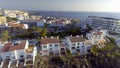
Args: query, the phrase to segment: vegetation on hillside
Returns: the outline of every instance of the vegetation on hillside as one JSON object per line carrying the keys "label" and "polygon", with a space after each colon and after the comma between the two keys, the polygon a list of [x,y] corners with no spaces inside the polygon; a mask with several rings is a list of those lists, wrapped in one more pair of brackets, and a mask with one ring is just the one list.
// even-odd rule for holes
{"label": "vegetation on hillside", "polygon": [[110,40],[110,42],[106,43],[106,46],[102,48],[100,48],[96,45],[93,45],[91,51],[91,53],[90,54],[82,55],[74,56],[74,57],[71,55],[69,50],[66,50],[66,56],[58,56],[60,57],[56,56],[58,57],[54,56],[45,56],[41,57],[40,55],[36,56],[40,58],[36,58],[36,61],[35,68],[119,68],[120,66],[120,48],[115,45],[114,43],[114,39],[109,38]]}
{"label": "vegetation on hillside", "polygon": [[11,20],[17,21],[18,19],[17,18],[7,17],[6,17],[8,22],[13,21]]}
{"label": "vegetation on hillside", "polygon": [[10,39],[12,37],[8,34],[10,33],[6,30],[4,30],[1,35],[1,40],[6,41]]}

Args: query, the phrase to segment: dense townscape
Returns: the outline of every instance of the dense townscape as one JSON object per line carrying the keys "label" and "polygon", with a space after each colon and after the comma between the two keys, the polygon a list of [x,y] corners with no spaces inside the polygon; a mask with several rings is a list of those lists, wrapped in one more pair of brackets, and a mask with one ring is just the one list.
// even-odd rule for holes
{"label": "dense townscape", "polygon": [[[117,67],[110,65],[107,67],[104,66],[102,67],[99,65],[110,60],[106,59],[102,59],[99,63],[95,60],[93,60],[94,58],[101,59],[100,56],[104,57],[108,57],[111,59],[110,57],[115,55],[120,56],[119,52],[120,52],[119,48],[120,46],[120,19],[111,18],[107,17],[89,16],[88,17],[85,21],[81,21],[81,19],[63,18],[46,17],[40,16],[36,16],[28,12],[24,11],[14,10],[10,10],[0,9],[0,68],[96,68],[96,66],[98,66],[97,68],[111,68],[119,68],[120,64],[116,64]],[[120,63],[120,60],[115,61],[119,63]],[[89,66],[90,61],[91,62],[91,66]],[[89,57],[93,57],[93,59],[92,59]],[[113,62],[108,62],[111,63]]]}

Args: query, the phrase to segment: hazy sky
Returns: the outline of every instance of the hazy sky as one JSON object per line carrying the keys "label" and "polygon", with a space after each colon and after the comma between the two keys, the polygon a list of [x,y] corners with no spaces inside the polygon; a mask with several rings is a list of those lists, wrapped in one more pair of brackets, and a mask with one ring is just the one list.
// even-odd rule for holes
{"label": "hazy sky", "polygon": [[93,11],[97,12],[95,11],[100,12],[120,12],[120,0],[0,0],[0,8],[11,9],[27,10],[34,10],[49,11]]}

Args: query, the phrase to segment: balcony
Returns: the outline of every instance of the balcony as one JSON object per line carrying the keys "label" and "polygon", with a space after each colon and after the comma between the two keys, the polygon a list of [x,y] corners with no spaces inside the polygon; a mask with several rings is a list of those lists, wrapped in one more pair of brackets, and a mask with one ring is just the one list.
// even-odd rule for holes
{"label": "balcony", "polygon": [[60,50],[61,52],[65,51],[65,48],[61,48]]}
{"label": "balcony", "polygon": [[75,47],[71,47],[72,51],[73,50],[77,49]]}
{"label": "balcony", "polygon": [[65,56],[66,54],[65,50],[64,52],[60,52],[60,54]]}
{"label": "balcony", "polygon": [[61,48],[60,50],[60,54],[65,56],[66,55],[66,51],[65,48]]}
{"label": "balcony", "polygon": [[29,60],[25,62],[26,66],[33,65],[33,60]]}
{"label": "balcony", "polygon": [[24,64],[25,60],[23,59],[19,59],[18,66],[18,68],[20,68],[24,67]]}
{"label": "balcony", "polygon": [[4,60],[4,62],[2,68],[8,68],[9,63],[10,59],[8,59]]}
{"label": "balcony", "polygon": [[30,53],[30,55],[26,55],[26,59],[33,59],[33,57]]}
{"label": "balcony", "polygon": [[49,55],[53,55],[51,56],[55,55],[53,56],[59,56],[59,50],[54,51],[50,50],[52,51],[49,51]]}
{"label": "balcony", "polygon": [[53,55],[54,53],[53,52],[49,52],[49,55]]}
{"label": "balcony", "polygon": [[11,68],[15,68],[17,64],[17,60],[13,60],[12,62],[11,60],[10,67]]}

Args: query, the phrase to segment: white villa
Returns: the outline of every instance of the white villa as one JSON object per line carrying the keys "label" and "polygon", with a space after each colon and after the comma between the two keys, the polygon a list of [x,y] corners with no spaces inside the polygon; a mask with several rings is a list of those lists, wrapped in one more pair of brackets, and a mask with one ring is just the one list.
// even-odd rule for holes
{"label": "white villa", "polygon": [[70,50],[70,52],[74,55],[78,54],[77,53],[81,55],[84,54],[89,53],[91,50],[91,46],[89,41],[80,36],[72,36],[70,37],[66,37],[63,41],[65,45],[66,48]]}
{"label": "white villa", "polygon": [[40,27],[44,27],[44,19],[25,19],[27,20],[22,20],[21,23],[29,25],[28,26],[28,28],[35,27],[33,26]]}
{"label": "white villa", "polygon": [[94,30],[89,33],[87,33],[86,37],[91,43],[93,45],[97,44],[101,46],[105,46],[102,44],[106,42],[106,34],[107,30],[103,30],[99,29],[101,30]]}
{"label": "white villa", "polygon": [[22,20],[29,19],[29,13],[24,11],[12,10],[5,10],[4,9],[3,14],[5,17],[17,18],[18,20]]}
{"label": "white villa", "polygon": [[27,41],[29,40],[17,40],[19,41],[7,42],[3,43],[5,44],[1,44],[0,50],[1,49],[0,55],[1,61],[0,67],[5,68],[12,68],[19,67],[17,68],[26,66],[31,65],[31,67],[34,63],[35,57],[37,53],[37,48],[36,48],[34,43],[33,42],[35,41],[31,40]]}
{"label": "white villa", "polygon": [[41,41],[41,45],[40,43],[41,48],[41,52],[40,52],[42,56],[47,55],[58,55],[63,54],[64,56],[65,52],[65,47],[63,43],[61,42],[59,42],[59,37],[52,37],[50,38],[42,38]]}

